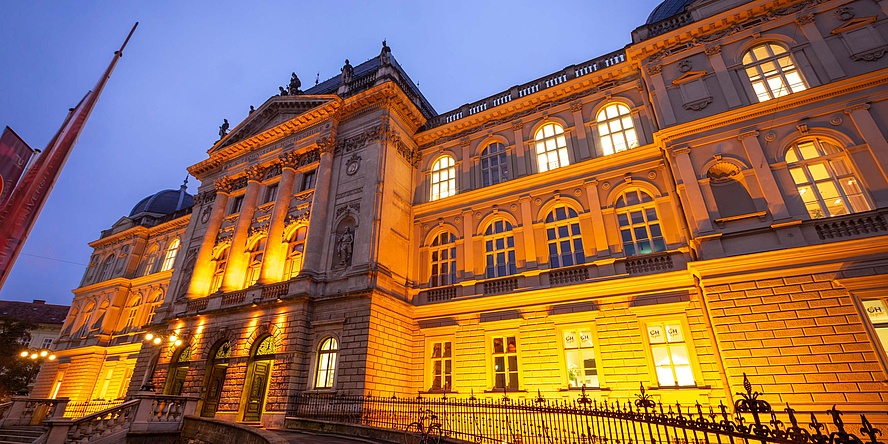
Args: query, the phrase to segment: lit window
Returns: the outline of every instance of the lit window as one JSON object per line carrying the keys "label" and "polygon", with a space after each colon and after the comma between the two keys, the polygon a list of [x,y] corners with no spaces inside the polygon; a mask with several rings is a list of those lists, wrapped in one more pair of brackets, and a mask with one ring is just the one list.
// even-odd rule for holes
{"label": "lit window", "polygon": [[638,146],[638,140],[629,108],[623,104],[617,103],[611,103],[600,110],[597,115],[597,125],[604,155],[608,155],[634,148]]}
{"label": "lit window", "polygon": [[229,250],[227,247],[216,257],[215,262],[216,262],[210,288],[210,293],[214,293],[220,290],[226,268]]}
{"label": "lit window", "polygon": [[456,279],[456,248],[455,244],[456,238],[452,233],[444,232],[435,237],[430,248],[431,270],[429,284],[431,287],[454,284]]}
{"label": "lit window", "polygon": [[229,213],[229,214],[233,214],[238,213],[241,211],[245,195],[241,195],[235,197],[232,203],[231,209]]}
{"label": "lit window", "polygon": [[159,247],[156,243],[149,250],[146,257],[142,274],[142,276],[146,276],[154,272],[157,263]]}
{"label": "lit window", "polygon": [[560,125],[553,123],[547,123],[537,130],[535,137],[535,143],[539,172],[543,172],[555,169],[569,165],[568,155],[566,145],[566,140],[563,129]]}
{"label": "lit window", "polygon": [[506,276],[516,273],[516,263],[514,241],[512,234],[512,224],[505,220],[500,219],[493,222],[486,228],[484,241],[485,245],[486,273],[486,278],[492,278]]}
{"label": "lit window", "polygon": [[441,156],[433,165],[431,171],[431,195],[430,199],[432,201],[451,196],[456,194],[456,171],[454,158],[450,156]]}
{"label": "lit window", "polygon": [[278,185],[277,183],[267,187],[266,190],[264,202],[265,203],[273,202],[276,198],[278,189]]}
{"label": "lit window", "polygon": [[153,322],[157,309],[160,305],[163,294],[162,292],[158,291],[154,296],[151,301],[145,323],[142,325],[149,325]]}
{"label": "lit window", "polygon": [[316,177],[316,170],[312,170],[303,174],[302,178],[302,182],[300,190],[304,191],[312,189],[315,187]]}
{"label": "lit window", "polygon": [[629,190],[619,197],[615,206],[617,210],[616,214],[619,225],[624,254],[628,256],[632,256],[664,251],[666,248],[653,198],[642,190]]}
{"label": "lit window", "polygon": [[862,301],[865,310],[877,336],[883,350],[888,354],[888,308],[884,299],[871,299]]}
{"label": "lit window", "polygon": [[136,317],[141,299],[140,297],[136,297],[131,300],[126,309],[126,318],[124,328],[123,327],[124,332],[128,331],[135,325]]}
{"label": "lit window", "polygon": [[259,280],[265,247],[265,243],[266,239],[264,238],[259,239],[247,253],[249,254],[249,259],[245,276],[244,287],[249,287],[255,284]]}
{"label": "lit window", "polygon": [[684,338],[681,325],[677,322],[671,323],[658,323],[647,323],[647,333],[658,380],[659,386],[693,386],[695,383],[687,345]]}
{"label": "lit window", "polygon": [[336,339],[329,337],[322,341],[318,351],[318,359],[317,364],[315,388],[332,388],[334,381],[336,363],[338,351],[338,345]]}
{"label": "lit window", "polygon": [[492,349],[494,384],[494,389],[518,389],[518,368],[517,345],[515,336],[492,337]]}
{"label": "lit window", "polygon": [[563,205],[552,210],[546,218],[546,227],[550,267],[554,268],[585,263],[585,259],[577,212]]}
{"label": "lit window", "polygon": [[49,349],[52,347],[53,339],[51,338],[44,338],[41,345],[41,348],[45,349]]}
{"label": "lit window", "polygon": [[307,227],[299,227],[291,237],[291,239],[288,244],[288,250],[284,268],[284,279],[288,280],[297,277],[302,268],[304,257],[304,251],[307,232]]}
{"label": "lit window", "polygon": [[792,178],[809,214],[812,219],[836,216],[869,210],[870,208],[857,179],[851,170],[847,160],[839,147],[824,140],[816,139],[794,143],[786,153],[786,161]]}
{"label": "lit window", "polygon": [[166,253],[165,258],[160,271],[166,271],[172,269],[178,251],[180,247],[180,242],[178,238],[172,240],[167,249]]}
{"label": "lit window", "polygon": [[774,43],[764,43],[751,48],[743,57],[744,69],[751,83],[759,102],[805,90],[806,86],[803,78],[786,48]]}
{"label": "lit window", "polygon": [[431,382],[430,391],[448,391],[452,389],[452,343],[449,341],[433,342],[431,352]]}
{"label": "lit window", "polygon": [[113,270],[114,255],[109,255],[105,260],[101,266],[101,270],[99,276],[101,281],[107,280],[111,278]]}
{"label": "lit window", "polygon": [[505,181],[509,179],[506,148],[503,144],[497,142],[489,144],[482,152],[480,160],[481,166],[482,186],[494,185]]}
{"label": "lit window", "polygon": [[568,383],[570,387],[599,387],[599,382],[594,351],[594,346],[590,329],[572,329],[563,331],[563,345],[565,353],[565,360]]}

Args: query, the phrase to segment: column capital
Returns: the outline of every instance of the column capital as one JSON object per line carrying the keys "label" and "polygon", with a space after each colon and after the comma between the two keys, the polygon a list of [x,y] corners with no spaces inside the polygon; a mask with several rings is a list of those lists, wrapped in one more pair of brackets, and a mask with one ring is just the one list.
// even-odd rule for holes
{"label": "column capital", "polygon": [[511,129],[514,131],[519,131],[523,128],[524,124],[521,120],[516,120],[512,122],[511,123]]}
{"label": "column capital", "polygon": [[867,110],[870,108],[870,104],[867,102],[863,102],[861,103],[850,104],[844,109],[844,113],[849,115],[854,111],[863,110]]}
{"label": "column capital", "polygon": [[288,169],[296,171],[299,165],[300,155],[294,150],[281,154],[279,158],[283,169]]}
{"label": "column capital", "polygon": [[216,191],[222,193],[226,194],[230,194],[233,188],[233,182],[230,178],[226,177],[222,177],[214,180],[214,187]]}
{"label": "column capital", "polygon": [[584,180],[584,185],[588,187],[597,187],[600,182],[597,178],[592,178]]}
{"label": "column capital", "polygon": [[570,103],[569,107],[570,111],[575,112],[579,112],[582,110],[583,104],[580,100],[576,100],[576,101]]}
{"label": "column capital", "polygon": [[745,130],[741,130],[743,131],[738,134],[738,139],[742,141],[744,139],[751,137],[756,137],[759,135],[759,131],[758,131],[754,129],[747,129]]}
{"label": "column capital", "polygon": [[261,182],[264,178],[265,170],[266,169],[259,165],[254,165],[247,168],[246,173],[246,177],[248,182]]}
{"label": "column capital", "polygon": [[797,17],[796,22],[800,25],[798,26],[802,26],[814,23],[814,13],[807,13],[809,14],[804,14]]}
{"label": "column capital", "polygon": [[647,73],[650,75],[656,75],[661,73],[662,69],[662,65],[652,65],[647,68]]}
{"label": "column capital", "polygon": [[706,56],[712,57],[712,56],[720,54],[722,49],[721,45],[717,44],[705,48],[704,52]]}
{"label": "column capital", "polygon": [[673,146],[668,148],[668,150],[672,156],[672,157],[676,157],[680,155],[688,155],[690,151],[689,145],[679,145]]}
{"label": "column capital", "polygon": [[322,155],[325,154],[332,154],[336,145],[336,138],[332,133],[327,135],[323,135],[316,139],[316,143]]}

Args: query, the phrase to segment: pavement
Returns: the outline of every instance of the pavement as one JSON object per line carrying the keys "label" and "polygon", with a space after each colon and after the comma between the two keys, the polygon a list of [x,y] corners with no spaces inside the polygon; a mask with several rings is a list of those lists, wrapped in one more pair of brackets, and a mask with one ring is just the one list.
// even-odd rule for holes
{"label": "pavement", "polygon": [[295,444],[356,444],[381,443],[384,441],[374,441],[357,438],[350,438],[338,436],[315,434],[299,431],[268,430],[285,439],[290,443]]}

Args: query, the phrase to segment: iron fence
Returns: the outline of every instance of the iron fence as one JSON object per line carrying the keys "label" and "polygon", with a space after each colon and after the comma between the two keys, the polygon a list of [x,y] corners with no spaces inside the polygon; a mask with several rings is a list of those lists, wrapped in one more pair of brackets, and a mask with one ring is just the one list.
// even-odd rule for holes
{"label": "iron fence", "polygon": [[[587,397],[584,390],[576,400],[547,400],[540,395],[535,399],[510,400],[505,394],[501,400],[468,398],[410,398],[332,395],[305,393],[295,395],[290,402],[289,417],[355,424],[388,429],[403,430],[422,415],[431,419],[431,423],[440,426],[444,436],[477,443],[530,444],[727,444],[731,443],[822,444],[880,444],[881,430],[872,425],[864,414],[860,414],[860,424],[853,427],[846,425],[842,419],[843,413],[835,407],[827,411],[830,421],[820,422],[814,413],[810,413],[810,422],[801,419],[789,405],[778,412],[755,391],[744,374],[744,394],[740,392],[731,412],[729,406],[705,407],[698,403],[690,406],[662,404],[654,401],[643,387],[634,400],[601,402]],[[880,418],[878,424],[887,423],[886,418]]]}
{"label": "iron fence", "polygon": [[68,403],[65,409],[64,417],[75,419],[96,413],[100,411],[114,407],[123,403],[125,401],[121,399],[120,400],[108,401],[97,401],[75,402]]}

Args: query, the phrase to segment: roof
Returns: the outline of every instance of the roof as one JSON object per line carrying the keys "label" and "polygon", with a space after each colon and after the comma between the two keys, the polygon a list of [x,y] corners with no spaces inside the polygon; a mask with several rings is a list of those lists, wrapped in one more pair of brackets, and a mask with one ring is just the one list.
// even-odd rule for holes
{"label": "roof", "polygon": [[35,300],[32,302],[8,301],[0,300],[0,316],[8,316],[17,320],[23,320],[41,324],[55,324],[62,325],[71,306],[63,305],[46,304],[46,300]]}
{"label": "roof", "polygon": [[691,4],[695,0],[664,0],[651,12],[645,23],[646,24],[652,24],[666,19],[672,17],[685,11],[687,6]]}
{"label": "roof", "polygon": [[183,184],[178,191],[170,189],[160,191],[152,195],[146,197],[134,206],[129,215],[132,218],[143,213],[151,213],[163,215],[168,214],[193,206],[193,196],[189,194],[185,191],[187,185]]}

